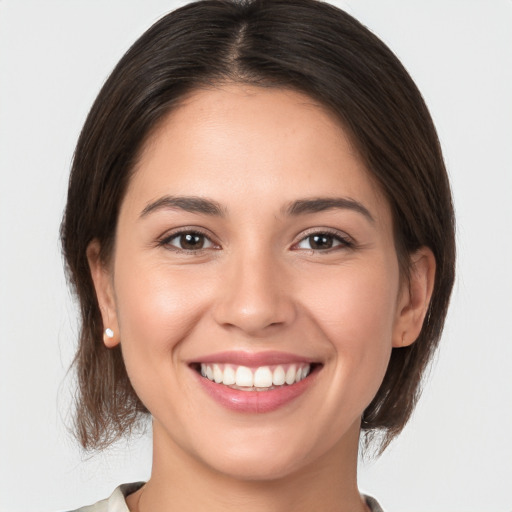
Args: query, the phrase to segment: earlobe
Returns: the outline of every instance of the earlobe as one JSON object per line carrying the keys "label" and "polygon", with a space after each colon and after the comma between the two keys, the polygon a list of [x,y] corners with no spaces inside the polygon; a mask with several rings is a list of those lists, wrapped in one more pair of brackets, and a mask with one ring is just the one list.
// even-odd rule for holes
{"label": "earlobe", "polygon": [[435,256],[430,248],[426,247],[422,247],[411,255],[410,276],[408,282],[404,283],[404,289],[401,294],[399,301],[397,313],[398,315],[393,337],[393,347],[403,347],[408,346],[415,342],[421,331],[425,317],[427,313],[432,295],[434,286],[436,266]]}
{"label": "earlobe", "polygon": [[107,348],[113,348],[118,345],[120,340],[119,333],[112,280],[110,271],[100,257],[100,245],[98,240],[96,238],[88,245],[86,253],[91,274],[102,318],[103,326],[103,342]]}

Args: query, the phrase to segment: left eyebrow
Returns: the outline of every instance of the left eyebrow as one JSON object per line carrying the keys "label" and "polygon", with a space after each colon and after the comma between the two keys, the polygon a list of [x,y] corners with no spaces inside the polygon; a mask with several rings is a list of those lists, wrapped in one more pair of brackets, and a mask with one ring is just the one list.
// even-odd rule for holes
{"label": "left eyebrow", "polygon": [[283,210],[286,215],[294,216],[306,214],[310,214],[333,209],[338,209],[351,210],[361,214],[374,224],[375,220],[368,209],[362,204],[354,199],[339,197],[318,197],[320,198],[302,199],[294,201],[286,206]]}
{"label": "left eyebrow", "polygon": [[139,218],[142,218],[153,212],[161,210],[181,210],[193,213],[198,213],[211,216],[224,216],[224,211],[220,204],[213,200],[201,197],[193,196],[164,196],[148,204],[142,211]]}

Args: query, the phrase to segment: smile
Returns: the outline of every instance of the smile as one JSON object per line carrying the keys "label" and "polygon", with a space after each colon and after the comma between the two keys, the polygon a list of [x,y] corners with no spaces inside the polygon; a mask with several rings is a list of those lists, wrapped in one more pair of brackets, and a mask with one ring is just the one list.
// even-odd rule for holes
{"label": "smile", "polygon": [[200,370],[201,375],[211,381],[236,389],[244,391],[267,391],[275,389],[282,386],[289,386],[299,382],[307,377],[310,373],[311,369],[311,365],[306,363],[266,366],[261,366],[254,368],[219,363],[209,364],[201,363]]}
{"label": "smile", "polygon": [[282,408],[295,401],[313,387],[318,375],[323,367],[323,363],[311,361],[296,355],[277,352],[252,353],[235,351],[213,354],[201,357],[198,361],[189,364],[202,390],[216,403],[224,408],[239,413],[268,413]]}

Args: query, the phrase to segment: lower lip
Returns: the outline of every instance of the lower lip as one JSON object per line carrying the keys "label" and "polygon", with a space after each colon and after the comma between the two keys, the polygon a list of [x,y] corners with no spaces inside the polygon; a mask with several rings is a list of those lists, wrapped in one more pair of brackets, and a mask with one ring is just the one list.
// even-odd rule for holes
{"label": "lower lip", "polygon": [[217,403],[231,410],[246,413],[265,413],[274,411],[288,404],[300,396],[308,389],[315,379],[317,371],[313,372],[304,379],[292,385],[286,385],[272,390],[264,391],[244,391],[231,388],[222,384],[218,384],[202,376],[194,370],[194,372],[203,388]]}

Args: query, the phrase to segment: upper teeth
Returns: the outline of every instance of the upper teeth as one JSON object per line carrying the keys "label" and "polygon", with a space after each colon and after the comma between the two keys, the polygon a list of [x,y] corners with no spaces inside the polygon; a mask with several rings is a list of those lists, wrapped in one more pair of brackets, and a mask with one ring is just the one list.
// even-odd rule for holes
{"label": "upper teeth", "polygon": [[224,364],[203,364],[201,366],[201,375],[212,381],[226,385],[248,388],[268,388],[274,386],[280,386],[286,384],[290,385],[303,379],[310,373],[310,365],[305,363],[273,366],[264,366],[253,368]]}

